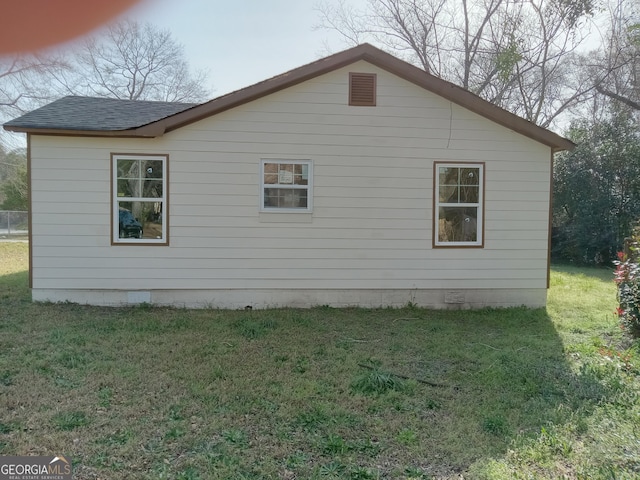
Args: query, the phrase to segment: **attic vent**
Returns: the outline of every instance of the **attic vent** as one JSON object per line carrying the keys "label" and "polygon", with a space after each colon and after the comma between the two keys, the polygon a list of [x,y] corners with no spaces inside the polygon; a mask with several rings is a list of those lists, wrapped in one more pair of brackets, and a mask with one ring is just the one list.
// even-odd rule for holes
{"label": "attic vent", "polygon": [[349,73],[349,105],[356,106],[376,106],[376,75],[367,73]]}

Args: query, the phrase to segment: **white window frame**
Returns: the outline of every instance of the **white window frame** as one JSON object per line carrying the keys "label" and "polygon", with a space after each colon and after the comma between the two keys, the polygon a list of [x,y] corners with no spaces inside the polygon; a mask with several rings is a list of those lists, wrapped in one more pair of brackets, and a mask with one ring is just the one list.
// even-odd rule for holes
{"label": "white window frame", "polygon": [[[260,192],[259,199],[261,212],[299,213],[311,213],[313,208],[313,162],[310,160],[304,160],[298,159],[294,160],[278,158],[279,159],[261,159],[260,168]],[[281,164],[306,165],[308,170],[308,185],[281,184],[265,184],[265,165],[270,163]],[[264,205],[266,188],[273,188],[299,190],[307,190],[307,208],[295,208],[265,207]]]}
{"label": "white window frame", "polygon": [[[112,183],[112,245],[168,245],[169,241],[168,232],[169,232],[168,223],[168,164],[169,156],[161,154],[111,154]],[[162,196],[150,198],[140,197],[118,197],[118,160],[135,160],[158,161],[162,161]],[[161,202],[162,234],[162,238],[120,238],[119,233],[119,204],[125,199],[129,202]]]}
{"label": "white window frame", "polygon": [[[484,168],[485,164],[481,162],[434,162],[434,187],[433,196],[434,200],[433,219],[433,247],[484,247],[484,193],[485,185]],[[479,176],[478,203],[450,203],[440,202],[440,167],[449,168],[477,168],[479,172]],[[464,207],[477,209],[476,228],[476,241],[465,241],[447,242],[439,241],[440,216],[440,207]]]}

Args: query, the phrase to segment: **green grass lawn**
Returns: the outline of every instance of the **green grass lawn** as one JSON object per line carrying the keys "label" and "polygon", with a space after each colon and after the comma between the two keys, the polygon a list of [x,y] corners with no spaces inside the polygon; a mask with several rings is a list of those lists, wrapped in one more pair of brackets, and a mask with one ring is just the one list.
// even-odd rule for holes
{"label": "green grass lawn", "polygon": [[409,307],[402,309],[290,309],[259,311],[190,310],[142,307],[115,309],[62,304],[31,304],[27,287],[26,244],[0,243],[0,455],[64,454],[72,458],[76,479],[531,479],[615,479],[640,478],[640,347],[624,338],[615,318],[615,290],[609,271],[560,268],[553,271],[548,308],[468,311],[434,311]]}

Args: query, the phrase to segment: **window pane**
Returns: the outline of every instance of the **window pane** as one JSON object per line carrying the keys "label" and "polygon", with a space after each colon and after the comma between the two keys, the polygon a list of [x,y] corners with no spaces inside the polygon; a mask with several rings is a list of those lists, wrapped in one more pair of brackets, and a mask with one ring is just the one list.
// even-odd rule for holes
{"label": "window pane", "polygon": [[117,162],[117,174],[118,178],[139,178],[139,160],[126,160],[118,159]]}
{"label": "window pane", "polygon": [[444,203],[479,203],[479,188],[480,172],[479,168],[439,167],[439,202]]}
{"label": "window pane", "polygon": [[477,213],[478,215],[477,207],[439,207],[438,242],[475,242],[478,238]]}
{"label": "window pane", "polygon": [[265,173],[264,178],[264,183],[267,184],[277,184],[278,179],[278,175],[274,173]]}
{"label": "window pane", "polygon": [[304,164],[293,164],[293,183],[296,185],[308,185],[308,165]]}
{"label": "window pane", "polygon": [[136,179],[118,179],[117,184],[117,197],[135,197],[139,196],[139,188],[140,182]]}
{"label": "window pane", "polygon": [[459,168],[455,167],[439,167],[439,185],[458,185],[459,183],[458,179],[459,175]]}
{"label": "window pane", "polygon": [[446,203],[459,203],[458,194],[458,187],[454,186],[444,185],[445,186],[440,186],[439,191],[439,202]]}
{"label": "window pane", "polygon": [[279,164],[278,177],[278,183],[284,185],[288,185],[293,184],[294,173],[293,170],[294,164]]}
{"label": "window pane", "polygon": [[460,203],[479,203],[479,186],[461,186],[460,189]]}
{"label": "window pane", "polygon": [[142,194],[141,196],[145,198],[161,198],[163,195],[163,184],[162,180],[145,180],[142,185],[143,187]]}
{"label": "window pane", "polygon": [[163,177],[162,161],[158,160],[145,160],[141,162],[142,171],[144,177],[148,179],[162,179]]}
{"label": "window pane", "polygon": [[460,172],[460,185],[479,185],[479,168],[462,168]]}
{"label": "window pane", "polygon": [[116,196],[121,197],[155,198],[161,198],[163,195],[163,180],[145,180],[141,181],[137,179],[118,179],[117,184],[118,191]]}
{"label": "window pane", "polygon": [[308,176],[306,179],[302,173],[295,173],[294,176],[293,181],[294,179],[294,184],[299,185],[308,185]]}
{"label": "window pane", "polygon": [[307,208],[307,189],[270,188],[265,188],[264,195],[264,208]]}
{"label": "window pane", "polygon": [[273,185],[277,184],[284,185],[308,185],[309,177],[309,166],[305,164],[273,163],[265,163],[263,172],[264,178],[264,184]]}
{"label": "window pane", "polygon": [[119,212],[119,238],[162,239],[162,202],[118,202]]}

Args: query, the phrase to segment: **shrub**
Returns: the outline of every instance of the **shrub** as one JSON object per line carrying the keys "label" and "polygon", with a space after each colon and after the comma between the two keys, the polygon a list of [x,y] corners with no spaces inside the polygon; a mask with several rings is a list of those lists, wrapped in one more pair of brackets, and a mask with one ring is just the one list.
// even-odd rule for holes
{"label": "shrub", "polygon": [[621,323],[621,327],[635,337],[640,337],[640,264],[638,263],[640,258],[640,228],[635,228],[632,240],[629,244],[628,252],[620,252],[618,255],[618,260],[614,262],[616,269],[614,275],[614,280],[617,285],[617,296],[618,302],[617,313]]}
{"label": "shrub", "polygon": [[640,137],[637,132],[640,125],[634,116],[623,110],[612,110],[611,115],[607,120],[593,122],[581,121],[572,123],[568,135],[577,145],[573,151],[560,153],[554,162],[552,252],[552,258],[556,261],[590,265],[610,265],[616,258],[616,252],[621,249],[624,239],[630,235],[634,221],[640,217]]}

